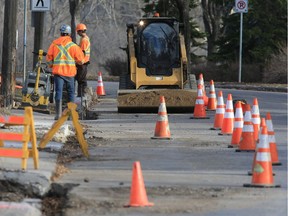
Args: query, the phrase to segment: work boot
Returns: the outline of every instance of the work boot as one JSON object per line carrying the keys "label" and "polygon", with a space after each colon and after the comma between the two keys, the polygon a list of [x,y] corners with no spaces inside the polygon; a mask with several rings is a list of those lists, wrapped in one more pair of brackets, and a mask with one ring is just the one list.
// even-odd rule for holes
{"label": "work boot", "polygon": [[54,120],[57,120],[61,117],[62,113],[62,100],[58,100],[56,101],[55,102],[55,110],[56,114]]}

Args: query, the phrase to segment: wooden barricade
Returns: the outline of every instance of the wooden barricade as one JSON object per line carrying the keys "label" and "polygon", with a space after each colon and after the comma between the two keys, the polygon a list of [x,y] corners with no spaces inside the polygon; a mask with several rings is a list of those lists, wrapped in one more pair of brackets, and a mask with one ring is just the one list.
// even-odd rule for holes
{"label": "wooden barricade", "polygon": [[84,156],[89,157],[88,148],[88,146],[84,138],[83,134],[83,130],[78,120],[79,116],[76,110],[77,106],[77,104],[71,102],[67,103],[68,107],[63,112],[61,117],[53,124],[51,128],[42,138],[39,144],[39,149],[44,148],[49,141],[51,140],[54,135],[59,129],[64,122],[71,116],[72,117],[72,121],[76,131],[76,136],[80,144],[81,149],[84,155]]}
{"label": "wooden barricade", "polygon": [[[34,163],[34,168],[37,169],[39,168],[39,159],[36,141],[35,127],[34,124],[33,112],[32,107],[25,107],[24,116],[0,116],[0,123],[5,124],[5,126],[23,126],[24,128],[22,133],[17,133],[2,131],[0,131],[0,157],[22,158],[22,163],[21,167],[24,171],[27,167],[27,160],[29,157],[33,157]],[[22,148],[5,148],[5,144],[4,141],[10,141],[23,142]],[[30,140],[32,148],[31,149],[27,147]]]}

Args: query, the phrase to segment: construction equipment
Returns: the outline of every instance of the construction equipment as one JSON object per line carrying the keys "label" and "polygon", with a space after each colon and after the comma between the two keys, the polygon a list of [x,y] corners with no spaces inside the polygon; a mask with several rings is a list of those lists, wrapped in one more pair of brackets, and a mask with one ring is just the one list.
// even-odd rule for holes
{"label": "construction equipment", "polygon": [[[137,24],[127,24],[127,47],[121,49],[126,50],[128,63],[128,70],[122,73],[120,76],[118,96],[118,112],[157,112],[159,104],[159,97],[164,95],[168,112],[193,112],[195,102],[197,95],[197,91],[195,75],[191,74],[188,75],[188,65],[183,33],[183,26],[175,18],[161,17],[152,17],[150,18],[141,18]],[[193,89],[190,88],[193,84]]]}
{"label": "construction equipment", "polygon": [[22,99],[21,108],[29,106],[33,107],[33,111],[40,111],[46,113],[50,113],[48,106],[49,102],[53,103],[53,77],[51,73],[48,68],[47,64],[42,62],[43,56],[46,56],[47,53],[43,52],[43,50],[39,50],[39,53],[33,52],[33,54],[38,55],[38,61],[34,70],[28,72],[25,81],[25,83],[22,89]]}

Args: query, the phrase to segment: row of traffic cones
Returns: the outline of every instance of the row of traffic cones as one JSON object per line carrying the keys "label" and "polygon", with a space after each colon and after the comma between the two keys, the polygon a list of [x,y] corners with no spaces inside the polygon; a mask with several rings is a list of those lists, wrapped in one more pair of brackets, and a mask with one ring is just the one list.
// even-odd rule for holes
{"label": "row of traffic cones", "polygon": [[[274,184],[273,172],[272,168],[273,162],[272,152],[276,151],[276,146],[273,128],[270,113],[267,113],[267,123],[263,117],[259,126],[261,129],[261,133],[254,156],[251,173],[252,177],[251,184],[244,184],[243,187],[281,187]],[[125,207],[138,207],[153,206],[154,204],[148,201],[146,191],[142,174],[140,162],[136,161],[133,165],[132,181],[130,191],[130,203]],[[245,115],[242,139],[241,142],[239,134],[243,125],[243,115],[240,101],[236,103],[236,111],[234,125],[234,129],[232,137],[233,145],[237,145],[239,143],[243,142],[245,147],[247,139],[256,143],[254,133],[250,134],[251,130],[255,128],[250,120],[252,119],[250,105],[247,104]],[[154,138],[159,139],[170,139],[170,132],[164,96],[160,96],[160,104],[158,112],[158,119],[156,123]],[[229,101],[226,108],[231,110],[231,104],[232,96],[228,96]],[[276,164],[281,164],[278,160],[278,155],[274,160],[277,160]],[[245,129],[245,125],[247,125],[247,129]],[[272,137],[269,138],[269,133]]]}
{"label": "row of traffic cones", "polygon": [[[258,138],[258,132],[260,128],[260,116],[258,102],[257,98],[254,97],[252,111],[249,104],[245,104],[245,117],[243,121],[243,105],[241,101],[236,102],[236,107],[235,118],[234,115],[234,111],[232,99],[232,95],[228,94],[226,106],[224,104],[223,98],[222,91],[219,91],[217,101],[217,105],[214,122],[214,127],[211,129],[221,129],[220,135],[232,135],[231,144],[227,147],[234,148],[239,148],[235,151],[239,152],[244,151],[250,151],[254,152],[256,147],[256,142]],[[158,119],[156,123],[155,131],[153,139],[171,139],[171,135],[168,120],[164,96],[160,96],[160,104],[158,112]],[[194,111],[194,116],[191,118],[200,119],[208,118],[204,107],[205,103],[203,96],[204,94],[203,85],[199,81],[198,88],[198,97],[197,95]],[[271,139],[272,154],[273,160],[271,161],[275,164],[280,163],[278,160],[278,156],[273,128],[273,126],[271,123],[271,118],[270,113],[267,113],[267,119],[269,119],[269,123],[270,133],[269,139]],[[215,90],[216,89],[212,88],[212,95]]]}
{"label": "row of traffic cones", "polygon": [[[245,117],[243,121],[243,114],[241,102],[239,100],[236,104],[236,108],[235,117],[234,119],[234,114],[232,102],[232,95],[228,94],[227,102],[224,114],[223,113],[223,99],[219,98],[219,114],[216,110],[215,119],[218,118],[216,123],[220,122],[219,119],[223,118],[221,126],[219,123],[219,127],[221,127],[221,131],[220,135],[232,135],[231,144],[227,147],[238,148],[236,152],[246,151],[250,151],[254,152],[256,148],[256,142],[258,138],[258,132],[256,137],[254,131],[254,130],[258,130],[258,126],[260,129],[260,124],[255,127],[252,121],[252,117],[250,105],[246,103]],[[158,117],[155,128],[153,139],[171,139],[171,134],[169,126],[168,117],[165,102],[164,96],[160,96],[160,103],[158,111]],[[269,136],[270,143],[272,151],[272,163],[276,165],[281,163],[278,160],[278,156],[274,133],[273,126],[270,113],[267,113],[267,117]],[[260,119],[258,103],[257,99],[254,99],[253,105],[254,121],[258,123],[258,119],[255,121],[255,116]],[[198,105],[204,102],[200,100]],[[195,108],[197,113],[197,102]],[[202,108],[201,112],[204,112]],[[197,97],[196,101],[199,100]],[[220,97],[222,93],[221,91]]]}
{"label": "row of traffic cones", "polygon": [[[243,121],[243,111],[241,101],[236,102],[236,106],[235,119],[232,102],[232,95],[229,93],[226,106],[226,109],[224,105],[221,90],[218,95],[218,100],[216,112],[217,122],[214,122],[214,127],[221,128],[221,134],[231,134],[231,128],[234,128],[232,135],[231,146],[234,147],[239,145],[240,150],[244,149],[245,151],[250,150],[255,151],[251,172],[249,172],[252,176],[251,184],[244,184],[243,187],[280,187],[279,185],[275,185],[273,176],[272,165],[281,165],[278,159],[273,127],[272,121],[270,113],[267,113],[266,120],[263,117],[259,126],[261,133],[257,144],[257,148],[252,146],[256,145],[256,137],[253,132],[254,128],[258,129],[253,124],[252,119],[260,117],[259,113],[258,102],[254,99],[253,105],[257,106],[251,111],[250,104],[246,104],[245,111],[245,117]],[[140,162],[136,161],[133,165],[132,179],[130,193],[130,203],[125,207],[138,207],[153,206],[154,204],[148,201],[147,195],[142,174]],[[160,96],[160,103],[158,111],[158,118],[156,123],[154,136],[150,138],[157,139],[170,139],[171,135],[169,126],[167,113],[164,96]],[[197,98],[199,105],[204,103],[201,98]],[[219,122],[223,120],[222,124],[227,125],[223,128]],[[198,85],[198,91],[200,91],[200,85]],[[204,112],[202,109],[198,112]],[[255,124],[259,122],[254,120]],[[234,127],[231,127],[232,123]]]}
{"label": "row of traffic cones", "polygon": [[[233,116],[232,95],[228,94],[226,106],[224,105],[222,91],[219,91],[217,100],[216,113],[215,112],[214,127],[210,129],[216,130],[221,129],[221,135],[225,134],[230,135],[232,134],[231,143],[228,147],[232,148],[237,147],[237,152],[246,151],[255,151],[254,155],[251,172],[247,172],[252,176],[251,184],[244,184],[243,187],[280,187],[280,185],[275,185],[274,182],[273,175],[275,175],[272,170],[272,166],[277,165],[282,165],[279,161],[278,156],[273,126],[270,113],[267,113],[266,118],[260,119],[259,108],[257,98],[254,97],[252,109],[248,103],[243,105],[242,101],[236,101],[235,116]],[[215,91],[214,86],[213,86],[210,91],[211,92]],[[243,113],[245,114],[244,119],[243,118]]]}
{"label": "row of traffic cones", "polygon": [[[251,184],[246,184],[243,186],[256,187],[279,187],[274,182],[273,178],[272,165],[282,165],[279,161],[278,156],[273,126],[270,113],[267,113],[266,120],[264,118],[260,119],[259,108],[257,98],[254,97],[252,109],[249,104],[246,104],[241,101],[236,101],[235,113],[235,117],[233,108],[232,95],[228,94],[226,106],[224,105],[222,91],[219,91],[217,100],[215,100],[215,89],[213,80],[210,81],[210,89],[208,101],[208,104],[205,104],[205,90],[200,91],[203,87],[203,75],[199,74],[198,95],[195,106],[196,112],[192,118],[206,118],[205,107],[206,105],[208,110],[215,110],[214,104],[216,103],[216,110],[213,130],[221,130],[220,135],[232,135],[231,143],[228,147],[232,148],[237,147],[237,152],[246,151],[251,151],[255,152],[252,167],[252,171],[247,173],[253,175]],[[243,114],[245,115],[243,120]],[[261,146],[267,146],[264,148]]]}

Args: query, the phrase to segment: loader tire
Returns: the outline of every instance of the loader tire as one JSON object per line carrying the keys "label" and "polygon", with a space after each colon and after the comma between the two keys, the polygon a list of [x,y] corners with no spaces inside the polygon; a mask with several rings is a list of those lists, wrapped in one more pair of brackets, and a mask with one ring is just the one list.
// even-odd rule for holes
{"label": "loader tire", "polygon": [[135,89],[135,87],[133,83],[132,83],[130,79],[130,75],[128,74],[121,74],[119,80],[119,89]]}
{"label": "loader tire", "polygon": [[193,89],[197,90],[197,83],[195,74],[189,74],[189,81],[191,89]]}
{"label": "loader tire", "polygon": [[197,89],[197,85],[196,78],[194,74],[189,74],[188,77],[188,82],[185,84],[184,89]]}

